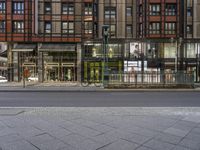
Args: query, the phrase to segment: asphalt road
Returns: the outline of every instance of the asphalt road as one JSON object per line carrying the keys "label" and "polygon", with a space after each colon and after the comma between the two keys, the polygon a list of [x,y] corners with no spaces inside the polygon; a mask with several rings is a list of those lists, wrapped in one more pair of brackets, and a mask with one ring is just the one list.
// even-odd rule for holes
{"label": "asphalt road", "polygon": [[200,92],[54,92],[0,92],[0,107],[200,107]]}

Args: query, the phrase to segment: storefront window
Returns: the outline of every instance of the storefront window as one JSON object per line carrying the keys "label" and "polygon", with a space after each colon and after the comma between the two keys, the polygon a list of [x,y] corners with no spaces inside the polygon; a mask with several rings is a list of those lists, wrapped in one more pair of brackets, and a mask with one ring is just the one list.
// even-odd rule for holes
{"label": "storefront window", "polygon": [[164,58],[176,58],[176,54],[177,48],[175,45],[176,44],[166,43],[164,45]]}
{"label": "storefront window", "polygon": [[196,58],[197,51],[198,45],[197,43],[195,47],[195,43],[188,43],[186,44],[185,45],[185,54],[186,58]]}

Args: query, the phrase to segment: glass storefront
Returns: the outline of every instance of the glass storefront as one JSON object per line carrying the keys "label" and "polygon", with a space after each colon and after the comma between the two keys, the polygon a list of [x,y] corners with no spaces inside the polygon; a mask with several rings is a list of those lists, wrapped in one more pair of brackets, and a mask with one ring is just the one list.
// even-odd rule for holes
{"label": "glass storefront", "polygon": [[74,52],[42,52],[43,58],[43,67],[44,65],[43,74],[43,79],[48,82],[51,81],[56,81],[71,82],[76,81],[77,78],[76,73],[76,53]]}

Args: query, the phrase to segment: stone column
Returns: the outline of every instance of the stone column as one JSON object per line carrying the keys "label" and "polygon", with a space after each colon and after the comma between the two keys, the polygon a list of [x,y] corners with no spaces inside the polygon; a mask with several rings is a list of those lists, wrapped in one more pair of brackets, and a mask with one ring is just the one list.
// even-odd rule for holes
{"label": "stone column", "polygon": [[12,44],[10,43],[8,43],[7,51],[8,65],[8,80],[9,82],[13,81],[13,73],[12,68],[13,70],[12,63],[13,65],[12,60]]}
{"label": "stone column", "polygon": [[82,57],[81,54],[82,56],[81,48],[81,44],[77,44],[77,81],[80,82],[81,82],[82,68]]}

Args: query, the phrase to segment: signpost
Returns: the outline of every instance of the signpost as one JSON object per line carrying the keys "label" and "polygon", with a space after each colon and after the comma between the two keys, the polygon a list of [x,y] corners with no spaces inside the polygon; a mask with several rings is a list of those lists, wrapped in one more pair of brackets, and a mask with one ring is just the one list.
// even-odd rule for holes
{"label": "signpost", "polygon": [[108,58],[107,54],[108,48],[108,44],[109,30],[109,26],[107,25],[103,25],[102,28],[103,45],[103,51],[104,57],[103,55],[104,60],[103,58],[102,74],[102,82],[104,87],[106,87],[108,80],[109,76],[108,71]]}

